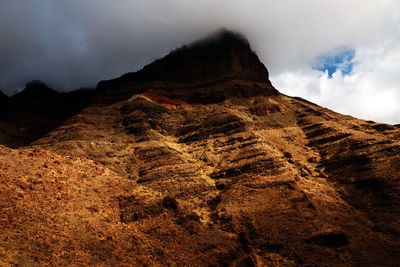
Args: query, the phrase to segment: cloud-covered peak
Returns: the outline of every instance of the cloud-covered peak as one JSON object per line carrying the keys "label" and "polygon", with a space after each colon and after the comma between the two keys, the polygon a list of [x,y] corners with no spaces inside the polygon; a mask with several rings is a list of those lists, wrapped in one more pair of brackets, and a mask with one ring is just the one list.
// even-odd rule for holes
{"label": "cloud-covered peak", "polygon": [[191,84],[195,83],[200,84],[213,81],[230,80],[235,79],[262,82],[270,84],[267,68],[261,63],[255,52],[251,50],[249,42],[242,34],[224,29],[222,29],[194,42],[190,43],[172,51],[164,57],[156,60],[152,63],[147,65],[138,72],[128,73],[119,78],[108,81],[103,81],[99,83],[98,88],[101,89],[111,88],[122,83],[129,82],[140,82],[159,81]]}
{"label": "cloud-covered peak", "polygon": [[[285,0],[213,1],[209,0],[195,1],[173,0],[169,1],[123,0],[118,1],[96,0],[43,0],[37,1],[21,0],[17,1],[2,1],[0,9],[0,88],[5,88],[7,95],[23,87],[28,80],[39,79],[60,90],[68,90],[95,85],[98,81],[115,77],[124,73],[136,71],[175,48],[191,42],[218,28],[225,27],[238,30],[246,35],[261,60],[269,69],[272,81],[280,91],[310,98],[322,105],[328,103],[319,97],[326,94],[325,84],[335,87],[337,102],[329,102],[330,108],[354,115],[389,122],[399,114],[399,105],[386,105],[377,109],[376,114],[370,114],[370,103],[364,98],[359,98],[358,94],[382,97],[382,102],[399,102],[399,64],[396,56],[400,50],[400,0],[348,0],[326,1],[309,0],[299,1]],[[315,59],[339,47],[347,47],[355,51],[352,64],[324,66],[332,78],[326,83],[322,72],[314,69]],[[288,88],[290,81],[284,81],[279,77],[298,77],[294,87]],[[360,104],[344,105],[347,101]]]}

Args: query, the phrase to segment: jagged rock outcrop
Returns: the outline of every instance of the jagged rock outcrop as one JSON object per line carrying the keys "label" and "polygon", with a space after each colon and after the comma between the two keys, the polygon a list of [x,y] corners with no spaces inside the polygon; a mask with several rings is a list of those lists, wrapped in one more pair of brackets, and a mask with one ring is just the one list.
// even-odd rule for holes
{"label": "jagged rock outcrop", "polygon": [[[301,99],[281,95],[265,80],[252,81],[246,73],[229,81],[205,83],[198,87],[184,78],[176,83],[162,78],[162,67],[144,67],[153,80],[112,81],[81,110],[63,121],[59,126],[34,141],[27,147],[14,150],[0,146],[0,195],[0,234],[6,238],[0,239],[0,262],[4,265],[132,265],[247,266],[394,266],[400,261],[400,186],[399,127],[361,120],[339,114]],[[241,49],[244,56],[250,50],[242,39]],[[260,64],[250,68],[254,70],[265,68]],[[229,74],[224,68],[216,76]],[[224,62],[209,63],[214,66],[223,66]],[[200,60],[191,73],[197,73]],[[214,60],[227,60],[223,57]]]}

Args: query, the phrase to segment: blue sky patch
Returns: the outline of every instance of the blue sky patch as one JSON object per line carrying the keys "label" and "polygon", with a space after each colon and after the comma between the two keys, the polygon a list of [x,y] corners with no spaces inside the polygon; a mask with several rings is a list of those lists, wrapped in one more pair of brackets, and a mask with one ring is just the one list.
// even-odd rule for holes
{"label": "blue sky patch", "polygon": [[316,62],[313,66],[314,69],[324,72],[328,73],[329,78],[332,78],[332,76],[337,70],[341,71],[343,75],[349,75],[352,71],[353,67],[353,63],[352,61],[355,55],[355,50],[348,48],[339,48],[333,52],[317,57]]}

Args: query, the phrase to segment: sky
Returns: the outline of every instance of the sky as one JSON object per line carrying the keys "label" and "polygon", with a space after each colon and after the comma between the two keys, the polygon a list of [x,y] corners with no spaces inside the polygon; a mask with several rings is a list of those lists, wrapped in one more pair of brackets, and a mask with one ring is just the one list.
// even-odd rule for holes
{"label": "sky", "polygon": [[37,78],[60,91],[94,86],[101,80],[117,77],[124,73],[138,70],[155,59],[163,56],[171,50],[198,39],[220,28],[225,28],[242,32],[249,40],[252,47],[269,70],[272,83],[280,92],[292,96],[300,96],[320,105],[344,114],[348,114],[359,118],[389,123],[400,123],[400,0],[338,0],[332,1],[310,0],[190,0],[13,0],[0,0],[0,89],[9,95],[22,88],[26,82]]}

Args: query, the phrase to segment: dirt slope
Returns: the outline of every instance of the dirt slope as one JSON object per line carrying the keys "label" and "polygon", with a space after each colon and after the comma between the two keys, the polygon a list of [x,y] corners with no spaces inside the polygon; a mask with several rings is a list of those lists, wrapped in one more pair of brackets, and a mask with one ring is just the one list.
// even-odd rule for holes
{"label": "dirt slope", "polygon": [[[389,125],[360,120],[339,114],[301,99],[284,96],[274,89],[267,78],[263,81],[239,75],[231,75],[229,79],[222,78],[229,70],[222,70],[208,80],[150,81],[138,76],[105,82],[93,102],[29,146],[17,149],[0,147],[0,189],[1,193],[0,234],[0,261],[4,265],[79,265],[118,266],[156,265],[201,266],[395,266],[400,260],[399,184],[400,170],[400,129]],[[248,46],[242,46],[240,54],[253,53]],[[254,69],[263,70],[264,65],[257,65]],[[234,61],[243,64],[240,55]],[[186,58],[178,53],[180,62]]]}

